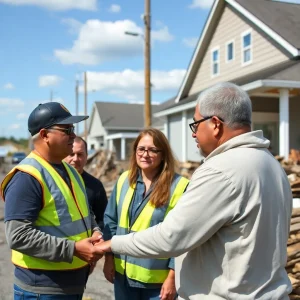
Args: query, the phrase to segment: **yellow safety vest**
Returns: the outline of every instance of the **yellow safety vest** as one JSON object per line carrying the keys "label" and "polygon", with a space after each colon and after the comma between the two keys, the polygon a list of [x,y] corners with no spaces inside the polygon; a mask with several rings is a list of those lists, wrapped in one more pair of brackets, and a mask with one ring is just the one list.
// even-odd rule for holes
{"label": "yellow safety vest", "polygon": [[[168,202],[165,206],[157,208],[151,204],[149,200],[142,210],[130,229],[129,226],[129,209],[134,193],[134,187],[130,187],[128,177],[128,171],[125,171],[120,177],[117,183],[116,198],[118,214],[118,225],[116,233],[118,235],[123,235],[132,232],[142,231],[163,221],[165,217],[175,206],[185,190],[189,182],[187,179],[177,174],[176,175],[171,186],[171,196]],[[122,255],[118,255],[116,254],[114,259],[115,261],[115,268],[117,272],[123,275],[126,274],[127,277],[134,280],[145,283],[163,283],[168,275],[170,269],[168,267],[169,259],[143,259]]]}
{"label": "yellow safety vest", "polygon": [[[43,193],[43,199],[36,199],[43,202],[42,208],[39,213],[38,217],[34,224],[35,228],[50,235],[71,240],[78,241],[91,236],[91,222],[88,203],[83,180],[77,171],[69,165],[63,162],[65,168],[69,176],[72,188],[72,192],[64,180],[48,162],[33,152],[8,173],[1,184],[1,192],[4,202],[4,189],[17,171],[26,172],[38,180],[41,185]],[[68,270],[77,269],[87,266],[86,262],[74,256],[72,263],[62,262],[50,262],[46,260],[27,255],[14,250],[12,252],[12,262],[18,266],[29,269],[56,270]]]}

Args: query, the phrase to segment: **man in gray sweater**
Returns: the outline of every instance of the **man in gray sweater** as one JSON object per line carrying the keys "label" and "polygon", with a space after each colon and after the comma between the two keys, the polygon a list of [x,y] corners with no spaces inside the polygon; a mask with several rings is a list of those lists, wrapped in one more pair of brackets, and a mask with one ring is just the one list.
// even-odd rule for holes
{"label": "man in gray sweater", "polygon": [[251,131],[251,102],[247,93],[232,83],[220,83],[208,89],[200,94],[195,110],[194,121],[190,126],[194,138],[201,153],[205,158],[202,165],[196,170],[185,193],[176,206],[160,224],[145,231],[124,236],[114,236],[112,240],[97,246],[100,250],[140,257],[175,257],[176,285],[180,299],[214,300],[219,299],[229,299],[248,300],[252,299],[269,300],[288,299],[288,295],[291,291],[291,285],[285,270],[286,258],[286,245],[288,236],[292,206],[292,196],[290,186],[284,171],[268,150],[270,142],[263,137],[262,131]]}

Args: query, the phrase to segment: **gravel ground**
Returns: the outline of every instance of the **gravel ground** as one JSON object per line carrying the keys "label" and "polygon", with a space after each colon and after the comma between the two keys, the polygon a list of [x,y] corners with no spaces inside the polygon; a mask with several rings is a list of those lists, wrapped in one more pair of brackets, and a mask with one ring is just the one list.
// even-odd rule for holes
{"label": "gravel ground", "polygon": [[[10,260],[10,251],[6,243],[5,237],[3,217],[4,217],[4,203],[0,200],[0,262],[0,300],[13,300],[13,270],[14,268]],[[88,281],[87,287],[84,296],[83,300],[113,300],[113,285],[106,281],[104,277],[102,272],[103,264],[103,258],[98,263],[94,271],[90,277]],[[4,176],[0,169],[0,181],[1,183]],[[9,170],[9,167],[5,168]]]}

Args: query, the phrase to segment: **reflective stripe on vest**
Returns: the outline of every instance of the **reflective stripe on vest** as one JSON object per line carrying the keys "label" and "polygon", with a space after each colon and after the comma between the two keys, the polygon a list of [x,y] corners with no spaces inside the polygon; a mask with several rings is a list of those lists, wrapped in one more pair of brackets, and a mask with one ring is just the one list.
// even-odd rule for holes
{"label": "reflective stripe on vest", "polygon": [[[134,187],[129,187],[128,171],[122,174],[119,179],[117,185],[117,193],[116,198],[118,213],[118,225],[116,235],[123,235],[132,232],[142,231],[163,221],[163,220],[170,210],[174,208],[187,186],[189,181],[185,178],[177,174],[175,176],[171,186],[171,196],[168,202],[162,207],[156,208],[148,201],[131,228],[129,228],[129,209],[134,193]],[[123,274],[125,273],[131,279],[146,283],[163,283],[168,275],[169,271],[168,264],[170,259],[142,259],[129,256],[119,255],[115,255],[115,268],[118,273]]]}
{"label": "reflective stripe on vest", "polygon": [[[43,203],[42,208],[34,225],[38,230],[57,237],[78,241],[91,236],[91,222],[84,183],[81,177],[74,168],[63,162],[65,168],[70,179],[72,191],[64,180],[50,164],[40,157],[32,153],[18,165],[10,171],[1,184],[1,191],[3,196],[3,192],[6,186],[17,171],[25,172],[36,178],[41,184],[43,195]],[[72,263],[60,262],[49,262],[45,260],[32,257],[13,250],[12,253],[12,262],[16,265],[26,268],[33,269],[56,270],[66,270],[82,268],[88,264],[74,256]]]}

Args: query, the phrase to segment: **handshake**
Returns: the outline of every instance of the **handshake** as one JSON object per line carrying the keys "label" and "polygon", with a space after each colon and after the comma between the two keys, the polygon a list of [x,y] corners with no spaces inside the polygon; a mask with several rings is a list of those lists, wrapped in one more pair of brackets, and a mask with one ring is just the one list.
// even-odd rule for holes
{"label": "handshake", "polygon": [[74,255],[84,261],[85,261],[91,265],[95,265],[99,259],[101,259],[105,253],[106,252],[111,252],[111,241],[103,241],[101,233],[97,232],[97,231],[93,233],[92,237],[81,240],[75,243],[74,251]]}

